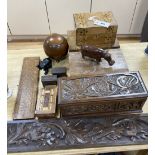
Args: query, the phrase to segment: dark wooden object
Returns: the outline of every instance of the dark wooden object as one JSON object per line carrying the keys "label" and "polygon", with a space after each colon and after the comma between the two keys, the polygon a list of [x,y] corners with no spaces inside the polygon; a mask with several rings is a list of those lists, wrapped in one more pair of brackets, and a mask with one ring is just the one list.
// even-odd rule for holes
{"label": "dark wooden object", "polygon": [[44,49],[46,55],[51,58],[57,60],[55,61],[59,61],[65,58],[68,52],[68,43],[65,37],[59,34],[54,33],[52,34],[46,38],[43,45]]}
{"label": "dark wooden object", "polygon": [[67,68],[65,67],[54,67],[56,68],[52,68],[52,73],[53,75],[57,75],[57,77],[60,77],[67,76]]}
{"label": "dark wooden object", "polygon": [[128,72],[129,70],[125,59],[121,50],[119,49],[110,49],[109,52],[112,56],[112,57],[115,61],[115,64],[113,66],[109,66],[109,64],[103,59],[98,65],[96,62],[92,61],[88,58],[83,59],[80,52],[70,52],[69,55],[69,68],[68,75],[73,76],[78,76],[97,75],[101,75],[111,73]]}
{"label": "dark wooden object", "polygon": [[38,151],[42,151],[60,149],[79,148],[98,147],[126,145],[131,145],[148,144],[148,119],[147,115],[115,115],[113,116],[109,116],[89,118],[84,117],[71,119],[59,119],[37,120],[27,121],[29,120],[21,121],[11,121],[7,123],[7,146],[8,152],[23,152]]}
{"label": "dark wooden object", "polygon": [[[87,13],[77,13],[73,15],[74,17],[76,33],[76,44],[79,46],[87,44],[92,45],[96,45],[104,47],[108,47],[110,48],[114,45],[116,37],[117,31],[118,26],[116,21],[111,11],[107,12],[103,12]],[[109,27],[108,28],[99,26],[98,25],[94,25],[94,22],[89,20],[90,19],[88,18],[93,16],[97,16],[95,17],[99,20],[102,20],[111,23]]]}
{"label": "dark wooden object", "polygon": [[83,45],[82,47],[81,45],[81,50],[82,58],[85,58],[86,55],[87,57],[95,59],[97,62],[101,62],[101,58],[103,58],[107,61],[110,66],[112,66],[115,62],[112,58],[110,53],[108,53],[108,50],[104,50],[100,48],[94,47],[96,46],[87,45]]}
{"label": "dark wooden object", "polygon": [[39,99],[36,106],[35,116],[40,117],[45,117],[43,118],[47,117],[45,118],[50,117],[54,117],[56,112],[56,107],[57,91],[57,86],[55,85],[47,85],[49,86],[45,86],[45,88],[42,88],[39,98]]}
{"label": "dark wooden object", "polygon": [[41,70],[43,69],[45,72],[44,74],[46,74],[44,75],[48,74],[49,68],[53,67],[52,66],[52,59],[48,58],[44,58],[46,59],[43,59],[43,61],[40,61],[39,65],[36,66]]}
{"label": "dark wooden object", "polygon": [[38,87],[39,75],[39,70],[36,66],[39,64],[40,58],[38,57],[26,57],[25,59],[24,57],[23,63],[20,80],[19,84],[17,97],[16,101],[15,106],[13,117],[13,119],[33,119],[34,117],[35,109],[37,98]]}
{"label": "dark wooden object", "polygon": [[101,76],[77,77],[63,78],[59,79],[58,86],[59,89],[58,94],[58,104],[60,108],[61,115],[62,117],[69,116],[75,117],[79,115],[102,115],[116,113],[138,113],[142,112],[142,108],[148,96],[146,88],[139,73],[140,72],[132,72],[128,73],[119,73],[109,74]]}
{"label": "dark wooden object", "polygon": [[[68,31],[67,34],[67,39],[69,46],[69,52],[75,52],[80,51],[81,47],[82,46],[77,46],[76,43],[76,31],[74,30],[70,31]],[[119,42],[117,38],[116,37],[115,42],[112,46],[111,48],[110,46],[111,49],[115,49],[120,48]],[[97,47],[105,49],[108,49],[109,47],[104,45],[105,46],[99,45],[97,46],[96,44]]]}
{"label": "dark wooden object", "polygon": [[57,85],[57,75],[45,75],[47,76],[43,76],[41,77],[41,81],[43,85],[43,87],[44,87],[48,85]]}

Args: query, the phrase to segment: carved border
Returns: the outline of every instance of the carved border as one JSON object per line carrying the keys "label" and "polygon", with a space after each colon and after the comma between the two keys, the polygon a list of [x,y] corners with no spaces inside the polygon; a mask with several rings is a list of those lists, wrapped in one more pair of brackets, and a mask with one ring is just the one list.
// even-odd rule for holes
{"label": "carved border", "polygon": [[28,121],[29,120],[21,121],[14,121],[8,122],[7,128],[8,132],[7,142],[8,146],[8,152],[21,152],[38,151],[42,151],[60,149],[79,148],[98,147],[111,146],[124,145],[147,144],[148,140],[148,119],[147,115],[112,115],[114,116],[94,117],[89,117],[66,119],[40,120],[41,121],[36,120]]}

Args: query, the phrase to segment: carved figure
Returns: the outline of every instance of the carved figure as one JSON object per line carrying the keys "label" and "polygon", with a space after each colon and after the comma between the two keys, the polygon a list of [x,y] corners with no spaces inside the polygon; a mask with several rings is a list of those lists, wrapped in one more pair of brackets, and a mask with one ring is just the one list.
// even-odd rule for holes
{"label": "carved figure", "polygon": [[50,58],[46,58],[45,59],[44,58],[42,62],[41,60],[38,66],[37,66],[41,71],[42,69],[46,72],[44,73],[45,75],[48,74],[48,69],[52,67],[52,60]]}
{"label": "carved figure", "polygon": [[98,63],[101,62],[101,58],[103,58],[107,61],[110,66],[112,66],[115,62],[112,58],[110,52],[109,54],[107,50],[104,50],[100,48],[98,48],[94,46],[87,45],[83,45],[82,47],[81,45],[81,50],[82,58],[84,58],[86,56],[90,58],[92,58],[96,59],[96,60]]}

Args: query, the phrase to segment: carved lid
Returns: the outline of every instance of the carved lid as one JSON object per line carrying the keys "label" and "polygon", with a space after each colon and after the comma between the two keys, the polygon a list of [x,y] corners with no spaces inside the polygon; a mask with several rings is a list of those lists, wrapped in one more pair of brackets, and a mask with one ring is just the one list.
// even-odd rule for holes
{"label": "carved lid", "polygon": [[139,97],[146,97],[146,99],[148,95],[147,90],[139,72],[132,72],[128,73],[118,73],[108,74],[101,76],[80,77],[72,78],[73,77],[67,78],[63,78],[59,79],[59,88],[58,103],[60,104],[75,103],[76,105],[76,101],[80,102],[97,101],[112,100],[117,99],[134,98],[132,99]]}

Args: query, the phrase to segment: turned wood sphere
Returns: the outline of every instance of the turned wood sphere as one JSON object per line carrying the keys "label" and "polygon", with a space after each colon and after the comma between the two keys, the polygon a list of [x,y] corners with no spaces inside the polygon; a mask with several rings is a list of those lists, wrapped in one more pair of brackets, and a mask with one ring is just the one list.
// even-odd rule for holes
{"label": "turned wood sphere", "polygon": [[53,35],[47,37],[44,42],[43,47],[45,52],[47,56],[58,61],[61,61],[59,60],[64,59],[68,52],[68,43],[67,41],[62,35],[54,33],[55,34],[51,34]]}

